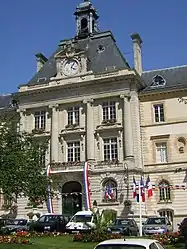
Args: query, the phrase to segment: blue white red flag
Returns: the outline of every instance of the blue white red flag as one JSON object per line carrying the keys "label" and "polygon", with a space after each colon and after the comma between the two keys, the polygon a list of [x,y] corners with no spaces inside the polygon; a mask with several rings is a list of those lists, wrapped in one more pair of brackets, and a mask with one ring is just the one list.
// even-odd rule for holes
{"label": "blue white red flag", "polygon": [[142,202],[145,202],[145,188],[143,178],[141,175],[140,186],[141,194]]}
{"label": "blue white red flag", "polygon": [[151,181],[150,182],[150,177],[148,176],[146,181],[146,185],[148,198],[149,198],[153,196],[153,189]]}
{"label": "blue white red flag", "polygon": [[105,198],[107,199],[111,199],[109,200],[114,199],[114,192],[112,188],[108,185],[109,186],[106,186],[105,194]]}

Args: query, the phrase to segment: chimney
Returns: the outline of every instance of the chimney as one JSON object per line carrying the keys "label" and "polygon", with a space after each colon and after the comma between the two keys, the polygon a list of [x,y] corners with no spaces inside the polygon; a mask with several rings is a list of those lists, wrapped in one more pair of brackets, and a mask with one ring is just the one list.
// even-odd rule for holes
{"label": "chimney", "polygon": [[142,71],[142,47],[141,45],[143,41],[142,40],[139,34],[137,33],[135,33],[131,35],[132,40],[133,42],[134,58],[134,68],[141,77]]}
{"label": "chimney", "polygon": [[34,56],[36,56],[37,64],[37,72],[40,70],[48,59],[41,53],[39,53]]}

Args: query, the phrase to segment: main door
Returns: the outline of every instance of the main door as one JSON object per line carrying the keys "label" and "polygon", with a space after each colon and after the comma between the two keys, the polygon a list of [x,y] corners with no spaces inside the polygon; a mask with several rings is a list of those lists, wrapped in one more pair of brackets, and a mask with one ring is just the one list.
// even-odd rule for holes
{"label": "main door", "polygon": [[75,181],[71,181],[64,184],[62,188],[62,213],[66,215],[72,216],[77,212],[81,210],[82,210],[82,187],[80,183]]}

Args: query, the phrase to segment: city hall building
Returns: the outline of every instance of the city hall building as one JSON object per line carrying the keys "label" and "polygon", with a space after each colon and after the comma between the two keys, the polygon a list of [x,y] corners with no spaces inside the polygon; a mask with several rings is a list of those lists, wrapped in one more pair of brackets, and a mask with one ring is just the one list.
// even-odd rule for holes
{"label": "city hall building", "polygon": [[[49,137],[49,148],[46,154],[46,168],[50,163],[53,173],[58,175],[60,182],[58,197],[53,200],[54,211],[58,213],[74,214],[78,210],[85,209],[85,201],[83,177],[84,163],[88,162],[89,168],[88,172],[90,184],[91,203],[95,203],[100,210],[108,208],[117,210],[119,216],[131,215],[137,218],[139,214],[139,205],[133,197],[132,185],[134,176],[137,184],[143,176],[145,184],[148,175],[153,186],[153,196],[149,198],[142,204],[143,216],[158,215],[167,216],[176,227],[183,217],[187,216],[187,191],[186,187],[187,175],[187,106],[183,100],[187,92],[187,65],[148,71],[143,71],[141,54],[142,46],[142,41],[139,34],[131,35],[134,57],[134,68],[131,68],[116,44],[114,36],[110,31],[102,32],[98,29],[98,15],[91,2],[86,0],[77,6],[75,13],[76,25],[76,34],[72,39],[60,41],[51,57],[47,58],[41,53],[37,54],[37,73],[25,84],[20,86],[17,95],[19,99],[19,110],[21,117],[21,130],[32,133],[37,137]],[[18,217],[26,217],[29,211],[26,199],[18,199]],[[5,108],[9,102],[10,96],[0,96],[0,109]],[[106,198],[106,189],[109,185],[112,192],[112,198]],[[47,208],[43,206],[40,210],[45,213]]]}

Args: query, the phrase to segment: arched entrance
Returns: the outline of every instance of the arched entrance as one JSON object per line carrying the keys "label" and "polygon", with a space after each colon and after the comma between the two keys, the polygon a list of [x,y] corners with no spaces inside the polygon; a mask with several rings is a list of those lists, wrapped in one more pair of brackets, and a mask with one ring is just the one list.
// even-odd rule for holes
{"label": "arched entrance", "polygon": [[62,213],[68,215],[72,216],[73,215],[77,212],[81,210],[82,210],[82,187],[80,183],[75,181],[71,181],[64,184],[62,188]]}

